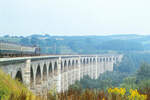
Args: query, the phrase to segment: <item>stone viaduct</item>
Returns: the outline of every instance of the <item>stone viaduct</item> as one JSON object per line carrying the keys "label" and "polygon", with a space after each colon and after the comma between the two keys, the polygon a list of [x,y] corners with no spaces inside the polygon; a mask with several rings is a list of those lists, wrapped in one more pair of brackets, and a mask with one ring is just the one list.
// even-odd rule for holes
{"label": "stone viaduct", "polygon": [[97,79],[100,75],[102,73],[106,71],[113,71],[113,65],[118,63],[121,62],[123,55],[57,55],[55,56],[45,56],[27,57],[7,58],[0,58],[0,69],[9,74],[12,78],[16,78],[21,81],[30,89],[34,92],[41,91],[41,89],[44,90],[56,89],[59,92],[64,91],[68,89],[69,85],[74,84],[76,80],[80,80],[83,76],[87,75],[93,79]]}

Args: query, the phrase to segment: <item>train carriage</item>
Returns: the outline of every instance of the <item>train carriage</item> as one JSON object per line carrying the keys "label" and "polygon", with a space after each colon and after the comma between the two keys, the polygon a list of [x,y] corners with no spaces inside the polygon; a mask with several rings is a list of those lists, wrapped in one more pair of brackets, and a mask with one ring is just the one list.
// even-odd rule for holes
{"label": "train carriage", "polygon": [[25,56],[31,56],[40,55],[40,48],[36,47],[32,47],[19,45],[15,44],[9,43],[0,42],[0,57],[10,57]]}

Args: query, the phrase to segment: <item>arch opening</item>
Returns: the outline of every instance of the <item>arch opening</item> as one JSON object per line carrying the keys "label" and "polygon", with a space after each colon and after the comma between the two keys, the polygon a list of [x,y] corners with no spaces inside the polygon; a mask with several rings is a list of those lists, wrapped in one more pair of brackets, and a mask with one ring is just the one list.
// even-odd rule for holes
{"label": "arch opening", "polygon": [[34,77],[32,65],[30,68],[30,82],[32,85],[34,81]]}
{"label": "arch opening", "polygon": [[49,71],[49,76],[52,76],[52,63],[50,63],[49,66],[49,70],[48,73]]}
{"label": "arch opening", "polygon": [[23,82],[22,75],[21,71],[18,71],[15,77],[15,79],[21,82]]}
{"label": "arch opening", "polygon": [[82,64],[82,59],[80,59],[80,64]]}
{"label": "arch opening", "polygon": [[68,66],[69,70],[71,66],[71,61],[69,59]]}
{"label": "arch opening", "polygon": [[87,57],[87,61],[86,64],[90,63],[89,62],[89,59]]}
{"label": "arch opening", "polygon": [[115,61],[115,57],[114,56],[113,61]]}
{"label": "arch opening", "polygon": [[94,57],[93,62],[94,63],[96,63],[96,59]]}
{"label": "arch opening", "polygon": [[76,60],[76,66],[78,66],[78,60]]}
{"label": "arch opening", "polygon": [[72,68],[76,67],[75,66],[75,63],[73,59],[72,64]]}
{"label": "arch opening", "polygon": [[84,66],[86,64],[86,60],[84,58],[83,63]]}
{"label": "arch opening", "polygon": [[63,62],[61,62],[61,72],[63,72],[64,71],[63,66]]}
{"label": "arch opening", "polygon": [[47,68],[46,64],[44,64],[43,69],[43,81],[46,81],[47,79]]}
{"label": "arch opening", "polygon": [[40,65],[38,65],[36,73],[36,84],[41,84],[41,72]]}
{"label": "arch opening", "polygon": [[65,59],[64,66],[64,71],[67,71],[67,61]]}
{"label": "arch opening", "polygon": [[106,62],[108,62],[108,58],[106,58]]}
{"label": "arch opening", "polygon": [[109,58],[110,63],[112,60],[112,58]]}
{"label": "arch opening", "polygon": [[103,62],[105,62],[105,58],[103,58]]}
{"label": "arch opening", "polygon": [[102,58],[100,58],[100,62],[102,62]]}
{"label": "arch opening", "polygon": [[54,74],[57,75],[57,62],[55,62],[54,67]]}
{"label": "arch opening", "polygon": [[90,58],[90,63],[92,63],[92,58]]}

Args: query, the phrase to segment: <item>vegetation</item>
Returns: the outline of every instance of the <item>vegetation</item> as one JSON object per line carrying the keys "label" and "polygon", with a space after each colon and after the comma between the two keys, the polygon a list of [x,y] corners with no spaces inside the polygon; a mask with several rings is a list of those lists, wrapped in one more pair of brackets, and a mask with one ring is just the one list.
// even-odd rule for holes
{"label": "vegetation", "polygon": [[0,70],[0,100],[38,100],[34,98],[36,97],[22,84],[18,81],[17,80],[13,80],[10,76],[5,74],[4,72]]}
{"label": "vegetation", "polygon": [[[148,93],[150,92],[148,92],[144,94],[143,94],[138,90],[136,89],[132,90],[134,89],[127,90],[124,88],[108,88],[107,91],[99,90],[93,89],[95,90],[87,89],[84,90],[80,89],[76,89],[70,88],[69,90],[63,93],[56,94],[56,96],[52,96],[50,100],[149,100],[150,95]],[[55,97],[55,99],[51,99],[53,98]]]}
{"label": "vegetation", "polygon": [[[106,99],[104,100],[149,100],[150,98],[150,69],[150,65],[146,63],[142,63],[139,69],[133,74],[128,74],[128,76],[125,74],[124,78],[122,77],[120,79],[114,74],[113,76],[113,73],[115,73],[117,72],[106,72],[105,74],[101,75],[99,79],[95,80],[93,80],[88,77],[87,76],[80,80],[82,81],[78,82],[75,82],[77,83],[69,87],[73,89],[73,90],[78,89],[76,90],[83,89],[82,91],[86,92],[88,87],[90,90],[88,91],[94,90],[98,91],[98,94],[101,91],[103,91],[104,95],[102,97]],[[118,76],[122,76],[121,74],[121,72]],[[94,98],[93,100],[95,100]],[[101,98],[100,100],[102,100]]]}
{"label": "vegetation", "polygon": [[113,89],[111,88],[108,89],[109,97],[110,99],[113,100],[147,100],[147,95],[141,94],[136,90],[131,89],[128,91],[127,92],[125,88],[115,88]]}

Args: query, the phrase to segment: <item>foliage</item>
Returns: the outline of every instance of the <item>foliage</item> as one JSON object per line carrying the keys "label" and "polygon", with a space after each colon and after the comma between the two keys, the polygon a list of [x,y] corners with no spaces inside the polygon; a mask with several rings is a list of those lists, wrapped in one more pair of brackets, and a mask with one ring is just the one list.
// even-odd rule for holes
{"label": "foliage", "polygon": [[117,100],[120,99],[125,100],[126,98],[126,94],[125,96],[126,90],[125,88],[113,88],[115,89],[110,88],[107,90],[109,94],[109,99],[113,100]]}
{"label": "foliage", "polygon": [[136,75],[138,80],[141,80],[146,79],[144,80],[150,79],[150,65],[146,63],[143,63],[137,72],[137,74]]}
{"label": "foliage", "polygon": [[99,78],[95,80],[96,79],[92,79],[88,76],[84,76],[83,79],[79,80],[81,81],[77,83],[79,84],[75,84],[73,85],[78,85],[84,89],[88,89],[86,88],[93,89],[106,90],[108,88],[113,87],[117,87],[122,83],[124,78],[128,76],[129,75],[125,73],[121,73],[117,71],[112,71],[114,72],[105,72],[102,74],[101,74]]}
{"label": "foliage", "polygon": [[128,96],[129,100],[147,100],[147,95],[139,94],[137,90],[134,90],[130,89],[130,95]]}
{"label": "foliage", "polygon": [[18,81],[17,80],[13,80],[10,76],[5,74],[4,72],[0,70],[0,94],[1,100],[34,100],[33,98],[35,97],[25,86]]}
{"label": "foliage", "polygon": [[82,87],[79,81],[76,81],[75,84],[69,86],[69,89],[74,90],[81,91]]}
{"label": "foliage", "polygon": [[149,75],[150,72],[149,67],[150,69],[150,65],[146,63],[142,63],[140,67],[135,74],[135,75],[130,76],[124,79],[123,83],[119,86],[122,87],[129,89],[131,88],[134,89],[141,89],[142,92],[146,92],[143,90],[146,90],[150,88],[150,73]]}
{"label": "foliage", "polygon": [[68,89],[70,90],[63,93],[59,93],[58,96],[58,100],[108,100],[107,96],[104,91],[92,90],[88,89],[79,91],[77,90]]}
{"label": "foliage", "polygon": [[137,87],[136,81],[136,77],[135,76],[132,76],[124,78],[123,82],[120,84],[120,87],[125,88],[128,90],[132,88],[132,89],[136,89]]}
{"label": "foliage", "polygon": [[135,73],[140,66],[141,64],[145,62],[150,63],[150,58],[149,60],[150,56],[150,53],[146,53],[134,52],[130,53],[128,52],[126,53],[125,53],[121,63],[120,62],[119,66],[116,66],[115,64],[114,70],[117,71],[121,72],[122,73],[126,73],[131,74]]}
{"label": "foliage", "polygon": [[145,94],[142,93],[138,90],[134,89],[126,90],[126,88],[108,88],[107,91],[100,90],[94,89],[86,89],[84,90],[80,89],[82,90],[74,89],[70,88],[69,90],[61,93],[56,94],[55,98],[56,97],[58,98],[52,99],[55,97],[48,97],[48,100],[149,100],[148,97],[149,99],[149,94],[150,92],[146,92]]}
{"label": "foliage", "polygon": [[110,99],[113,100],[147,100],[147,95],[141,94],[135,89],[136,90],[131,89],[128,91],[127,92],[125,88],[113,88],[115,89],[110,88],[108,89],[109,97]]}
{"label": "foliage", "polygon": [[126,89],[124,88],[113,88],[115,89],[109,88],[108,91],[108,93],[112,93],[122,95],[120,96],[124,96],[126,92]]}

